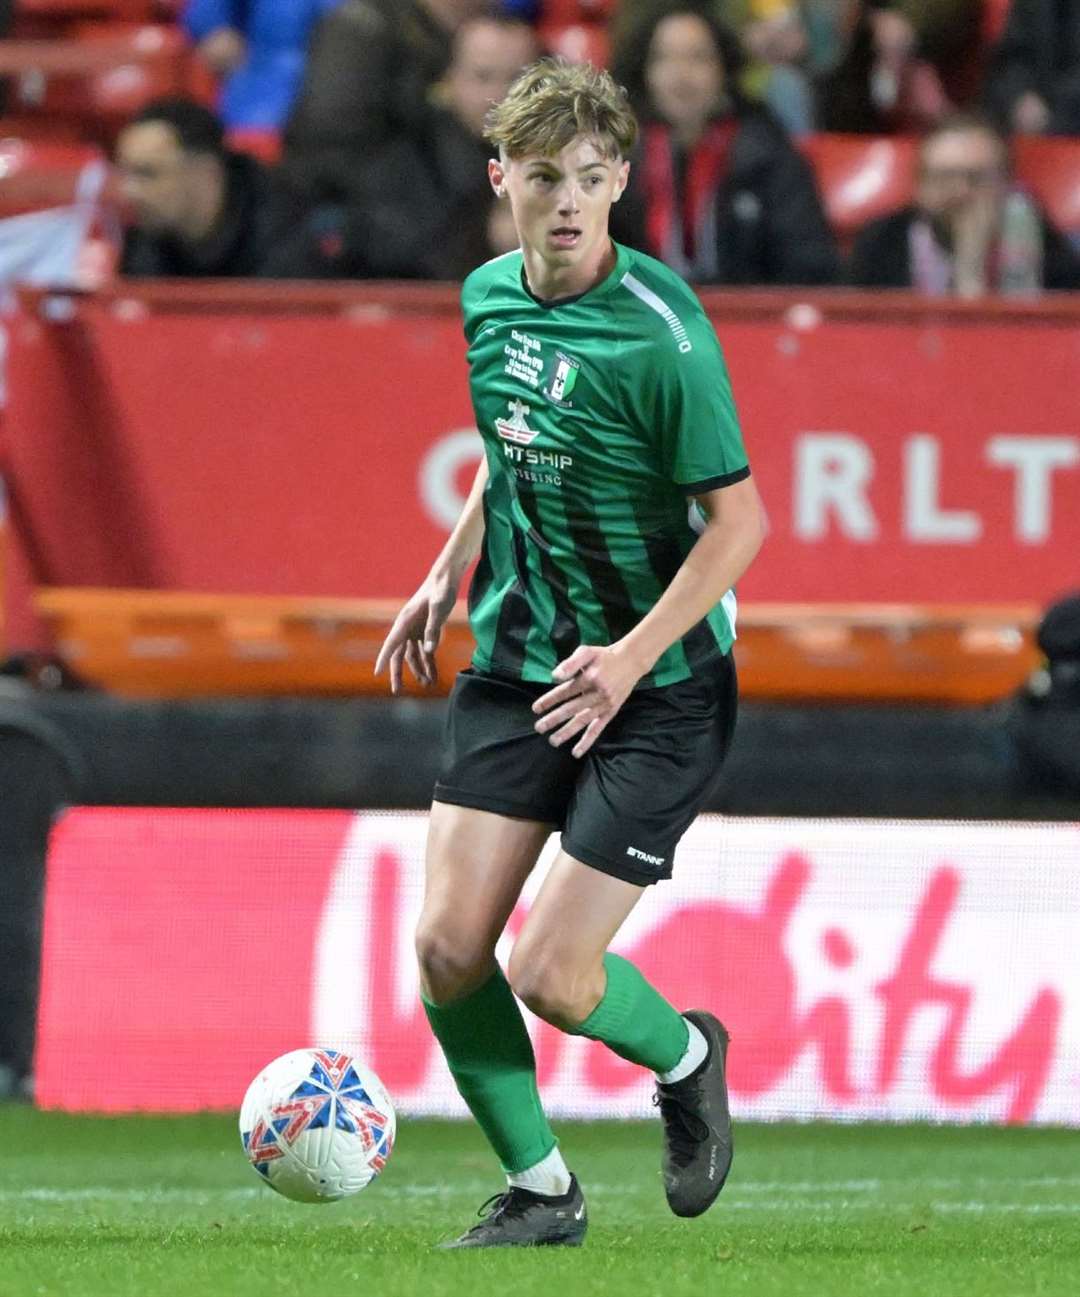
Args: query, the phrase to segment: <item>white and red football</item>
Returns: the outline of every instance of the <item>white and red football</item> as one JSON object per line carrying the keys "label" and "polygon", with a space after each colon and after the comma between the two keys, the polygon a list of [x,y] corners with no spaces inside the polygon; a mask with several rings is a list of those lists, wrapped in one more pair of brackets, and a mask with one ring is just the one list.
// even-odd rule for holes
{"label": "white and red football", "polygon": [[266,1065],[249,1086],[240,1111],[240,1132],[245,1154],[259,1176],[277,1192],[294,1201],[310,1203],[332,1202],[361,1191],[381,1172],[393,1148],[397,1119],[392,1102],[377,1075],[354,1057],[333,1049],[301,1049],[285,1054]]}

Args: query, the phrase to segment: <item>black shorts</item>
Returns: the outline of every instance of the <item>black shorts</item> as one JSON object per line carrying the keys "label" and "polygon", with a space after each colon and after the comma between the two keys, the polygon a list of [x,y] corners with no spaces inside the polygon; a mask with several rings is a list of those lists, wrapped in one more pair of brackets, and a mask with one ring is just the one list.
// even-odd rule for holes
{"label": "black shorts", "polygon": [[716,782],[734,730],[737,701],[736,673],[730,653],[705,666],[693,679],[667,686],[634,691],[583,758],[571,756],[572,741],[558,748],[534,730],[533,702],[552,686],[521,682],[469,669],[459,674],[451,694],[443,762],[434,800],[551,824],[562,831],[562,847],[570,856],[606,873],[641,886],[671,877],[674,849]]}

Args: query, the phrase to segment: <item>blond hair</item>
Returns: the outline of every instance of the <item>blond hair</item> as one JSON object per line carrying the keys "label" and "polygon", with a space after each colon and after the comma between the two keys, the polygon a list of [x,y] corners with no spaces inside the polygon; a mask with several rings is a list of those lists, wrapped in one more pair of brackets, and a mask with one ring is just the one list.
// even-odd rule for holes
{"label": "blond hair", "polygon": [[595,140],[605,158],[626,157],[637,139],[637,124],[624,89],[616,84],[608,72],[585,64],[573,64],[562,58],[545,58],[529,66],[512,84],[505,98],[490,110],[485,121],[485,138],[512,159],[537,154],[552,157],[581,135]]}

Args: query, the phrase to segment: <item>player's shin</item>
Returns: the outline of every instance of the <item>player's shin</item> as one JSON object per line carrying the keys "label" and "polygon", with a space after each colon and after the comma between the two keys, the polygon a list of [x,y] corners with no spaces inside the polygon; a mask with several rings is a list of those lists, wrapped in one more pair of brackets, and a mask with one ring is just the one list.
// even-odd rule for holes
{"label": "player's shin", "polygon": [[632,963],[609,952],[603,960],[606,977],[605,991],[596,1009],[570,1033],[601,1041],[619,1056],[659,1073],[666,1073],[676,1068],[686,1055],[690,1036],[689,1024],[679,1013],[642,975]]}
{"label": "player's shin", "polygon": [[537,1087],[535,1059],[521,1010],[501,969],[497,969],[486,983],[465,997],[442,1006],[424,1001],[425,1011],[459,1091],[508,1174],[523,1172],[544,1161],[557,1144],[541,1105]]}

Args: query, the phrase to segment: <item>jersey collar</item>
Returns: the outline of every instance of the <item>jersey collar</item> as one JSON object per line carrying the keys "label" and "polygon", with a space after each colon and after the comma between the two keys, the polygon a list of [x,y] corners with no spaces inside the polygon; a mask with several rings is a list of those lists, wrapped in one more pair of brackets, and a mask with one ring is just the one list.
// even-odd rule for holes
{"label": "jersey collar", "polygon": [[587,298],[594,300],[610,293],[621,280],[627,269],[627,250],[616,241],[612,240],[616,255],[615,262],[610,272],[598,283],[580,293],[555,299],[541,300],[533,293],[528,284],[523,259],[520,270],[520,282],[523,291],[536,306],[546,311],[569,305]]}

